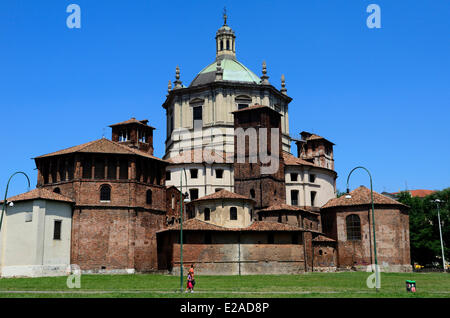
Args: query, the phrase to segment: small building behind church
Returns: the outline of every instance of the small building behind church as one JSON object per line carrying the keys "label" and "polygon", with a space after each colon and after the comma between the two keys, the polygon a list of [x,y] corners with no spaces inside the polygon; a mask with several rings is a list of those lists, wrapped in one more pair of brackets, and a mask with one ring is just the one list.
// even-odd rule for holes
{"label": "small building behind church", "polygon": [[23,276],[32,277],[66,275],[70,262],[72,219],[72,206],[74,201],[67,197],[42,188],[39,188],[7,199],[8,205],[4,218],[0,239],[0,277],[18,277]]}
{"label": "small building behind church", "polygon": [[[364,270],[370,265],[375,263],[372,207],[371,202],[371,191],[362,185],[348,195],[332,199],[321,208],[322,230],[325,235],[337,241],[338,259],[339,268],[343,270],[347,269]],[[409,224],[409,207],[377,192],[373,192],[375,219],[375,225],[377,260],[382,271],[391,272],[408,272],[412,270],[410,255]]]}

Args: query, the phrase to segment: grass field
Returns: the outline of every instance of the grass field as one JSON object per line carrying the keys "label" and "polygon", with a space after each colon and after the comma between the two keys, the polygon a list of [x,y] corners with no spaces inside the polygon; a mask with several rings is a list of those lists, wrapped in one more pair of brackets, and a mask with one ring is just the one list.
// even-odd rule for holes
{"label": "grass field", "polygon": [[[195,294],[179,293],[180,277],[173,276],[145,274],[125,275],[81,275],[81,289],[69,289],[66,285],[67,277],[25,278],[16,278],[0,279],[0,297],[142,297],[165,298],[181,297],[185,298],[214,297],[222,298],[227,297],[237,298],[252,297],[260,298],[271,297],[393,297],[406,297],[410,298],[423,297],[441,297],[450,298],[450,274],[438,273],[381,273],[381,289],[378,293],[366,286],[366,280],[370,273],[358,272],[343,272],[339,273],[310,273],[299,275],[236,276],[196,276]],[[405,282],[408,278],[417,281],[417,293],[407,293],[405,289]]]}

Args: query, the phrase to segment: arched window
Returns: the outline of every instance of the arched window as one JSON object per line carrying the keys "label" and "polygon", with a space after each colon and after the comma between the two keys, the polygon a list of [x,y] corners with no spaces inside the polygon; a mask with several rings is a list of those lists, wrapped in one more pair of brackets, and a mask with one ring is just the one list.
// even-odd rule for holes
{"label": "arched window", "polygon": [[250,195],[253,200],[255,197],[255,190],[253,189],[250,190]]}
{"label": "arched window", "polygon": [[61,188],[57,187],[55,188],[54,188],[53,192],[59,194],[61,193],[60,189]]}
{"label": "arched window", "polygon": [[226,42],[226,49],[229,50],[230,50],[230,43],[228,39]]}
{"label": "arched window", "polygon": [[235,207],[231,207],[230,210],[230,220],[237,220],[237,208]]}
{"label": "arched window", "polygon": [[146,195],[146,203],[148,204],[152,204],[152,192],[151,190],[147,190]]}
{"label": "arched window", "polygon": [[221,40],[220,43],[220,50],[223,50],[223,40]]}
{"label": "arched window", "polygon": [[210,210],[209,208],[205,208],[204,211],[204,219],[205,221],[209,221],[210,219]]}
{"label": "arched window", "polygon": [[100,201],[110,201],[111,199],[111,189],[109,185],[102,185],[100,189]]}
{"label": "arched window", "polygon": [[355,215],[356,214],[352,214],[346,217],[346,218],[347,240],[351,240],[353,241],[357,240],[361,240],[361,229],[360,220],[359,216]]}

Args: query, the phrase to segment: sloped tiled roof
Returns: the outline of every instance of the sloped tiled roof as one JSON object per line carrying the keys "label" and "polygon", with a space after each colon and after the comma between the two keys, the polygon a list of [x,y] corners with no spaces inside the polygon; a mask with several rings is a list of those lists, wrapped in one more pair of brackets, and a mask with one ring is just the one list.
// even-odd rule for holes
{"label": "sloped tiled roof", "polygon": [[[253,222],[250,226],[243,228],[232,228],[224,227],[216,225],[200,220],[194,218],[183,222],[183,230],[189,230],[212,231],[225,231],[229,232],[244,231],[305,231],[302,228],[295,226],[287,224],[275,222],[259,221]],[[180,223],[173,226],[156,232],[180,230]]]}
{"label": "sloped tiled roof", "polygon": [[57,201],[67,202],[71,203],[75,202],[73,200],[67,197],[57,193],[48,190],[43,188],[36,188],[36,189],[8,198],[7,201],[12,202],[31,200],[42,199]]}
{"label": "sloped tiled roof", "polygon": [[258,211],[258,213],[261,212],[280,211],[292,211],[305,212],[317,214],[319,213],[312,212],[300,207],[301,206],[294,206],[283,203],[277,203],[266,208]]}
{"label": "sloped tiled roof", "polygon": [[148,120],[146,119],[142,120],[138,120],[133,117],[132,118],[126,121],[125,121],[118,123],[110,125],[109,127],[119,126],[120,125],[133,124],[137,124],[142,125],[149,128],[156,129],[153,127],[148,125]]}
{"label": "sloped tiled roof", "polygon": [[[406,190],[406,192],[409,192],[412,197],[420,197],[422,198],[431,194],[437,191],[434,190],[418,189],[416,190]],[[402,192],[394,192],[396,193],[391,193],[394,194],[398,194]]]}
{"label": "sloped tiled roof", "polygon": [[129,147],[105,138],[104,138],[61,150],[51,153],[39,156],[34,159],[36,159],[55,156],[68,154],[73,153],[94,153],[117,154],[132,154],[156,160],[165,161],[161,159],[147,153],[134,148]]}
{"label": "sloped tiled roof", "polygon": [[287,152],[283,151],[282,156],[283,154],[283,158],[285,165],[293,166],[298,165],[315,166],[317,166],[312,163],[297,157]]}
{"label": "sloped tiled roof", "polygon": [[243,230],[248,231],[303,231],[303,229],[299,227],[283,223],[264,221],[255,221],[248,227]]}
{"label": "sloped tiled roof", "polygon": [[[345,206],[370,205],[371,205],[371,193],[369,189],[361,185],[360,187],[350,192],[351,198],[346,198],[346,195],[342,195],[341,197],[332,199],[327,202],[322,208],[323,209],[334,207]],[[375,205],[397,205],[406,207],[406,205],[400,203],[392,199],[373,191],[373,197]]]}
{"label": "sloped tiled roof", "polygon": [[299,134],[303,136],[309,135],[303,140],[307,141],[312,140],[324,140],[334,145],[334,143],[333,143],[327,139],[323,137],[313,133],[309,133],[309,132],[304,131]]}
{"label": "sloped tiled roof", "polygon": [[233,192],[231,192],[224,189],[223,189],[219,191],[202,197],[192,201],[190,202],[195,202],[208,200],[223,199],[242,199],[251,201],[255,201],[250,198]]}

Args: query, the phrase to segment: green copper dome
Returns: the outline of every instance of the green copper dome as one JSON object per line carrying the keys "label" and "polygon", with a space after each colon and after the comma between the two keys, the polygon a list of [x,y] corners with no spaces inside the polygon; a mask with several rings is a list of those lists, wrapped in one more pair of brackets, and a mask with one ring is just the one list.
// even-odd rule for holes
{"label": "green copper dome", "polygon": [[[232,58],[224,58],[219,61],[221,61],[221,67],[223,71],[223,81],[241,82],[248,83],[259,84],[262,80],[255,74],[241,63],[236,60]],[[216,77],[217,60],[203,69],[194,79],[190,85],[190,87],[197,86],[209,83],[214,82]]]}

